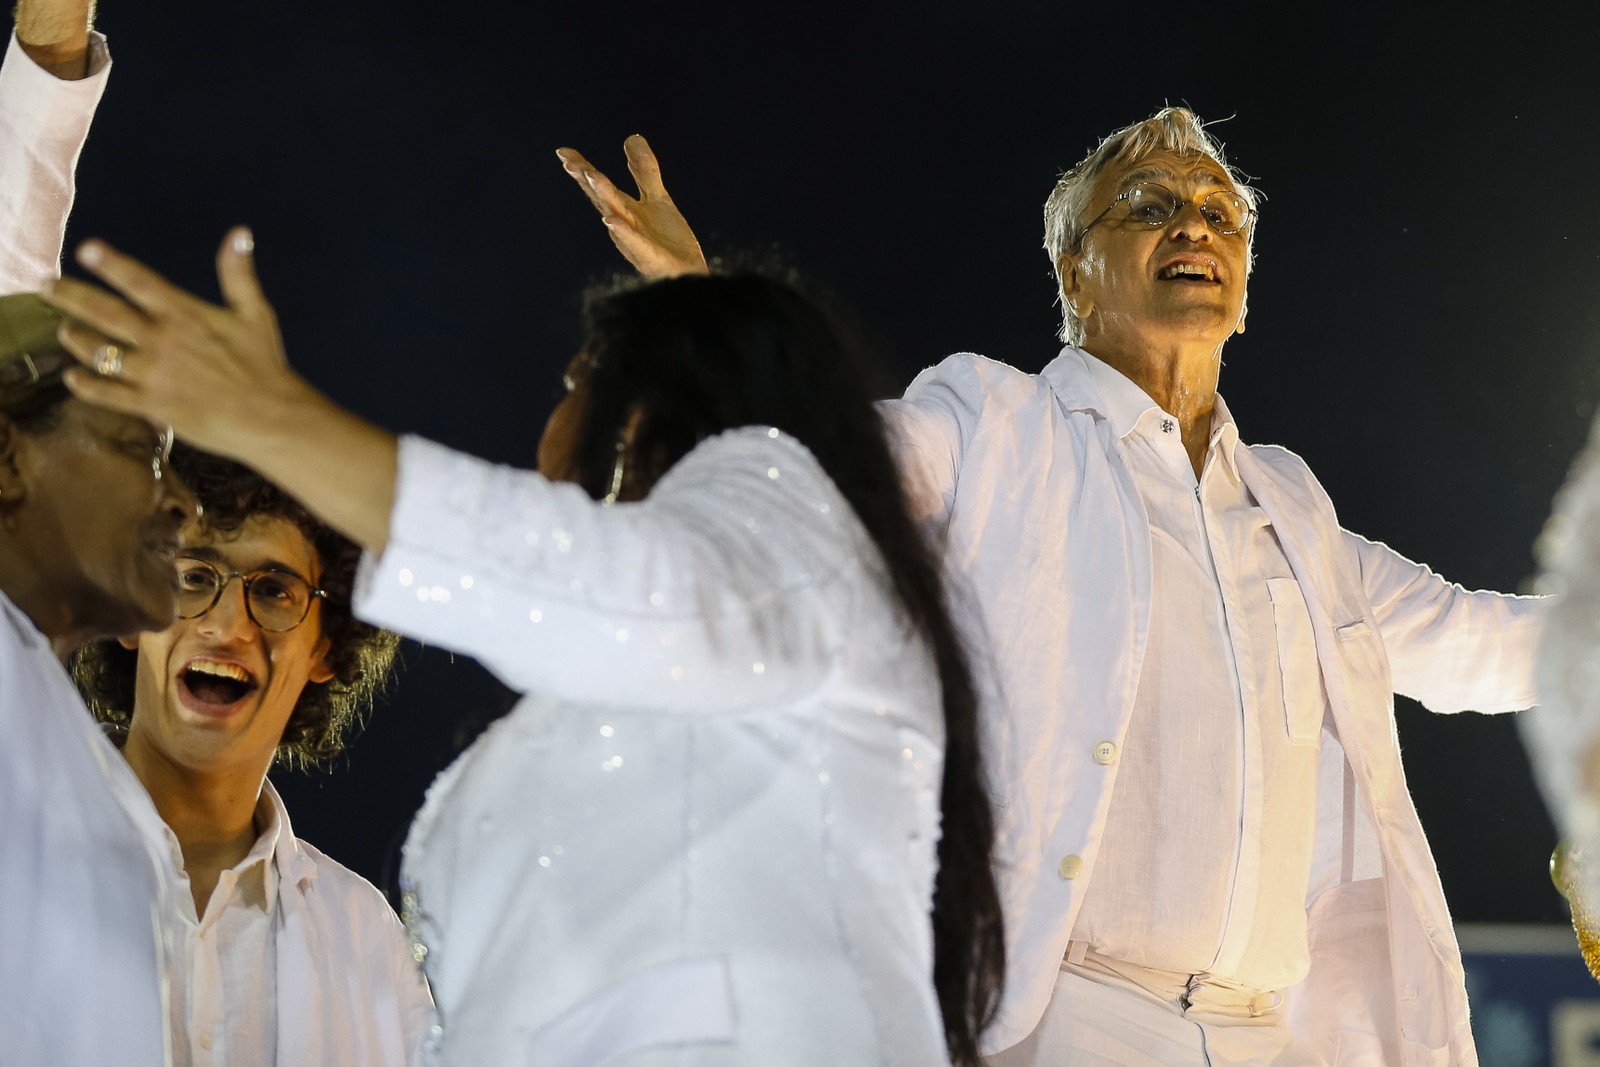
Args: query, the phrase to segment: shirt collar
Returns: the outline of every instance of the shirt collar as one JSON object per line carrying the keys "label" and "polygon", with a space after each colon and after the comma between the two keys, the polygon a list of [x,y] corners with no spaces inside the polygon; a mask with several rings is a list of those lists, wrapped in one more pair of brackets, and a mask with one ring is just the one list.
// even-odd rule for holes
{"label": "shirt collar", "polygon": [[[1171,418],[1142,388],[1120,372],[1086,351],[1079,349],[1090,378],[1100,395],[1102,413],[1111,424],[1119,439],[1124,439],[1144,421]],[[1208,447],[1220,453],[1230,475],[1237,479],[1238,473],[1234,452],[1239,440],[1236,423],[1223,397],[1218,393],[1213,413]]]}

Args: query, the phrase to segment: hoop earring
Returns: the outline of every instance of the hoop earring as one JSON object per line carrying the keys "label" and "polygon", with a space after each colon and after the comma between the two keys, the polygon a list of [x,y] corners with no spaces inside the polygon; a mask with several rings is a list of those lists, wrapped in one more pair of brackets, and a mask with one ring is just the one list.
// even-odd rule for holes
{"label": "hoop earring", "polygon": [[615,446],[616,456],[612,478],[609,490],[601,500],[601,506],[610,506],[616,503],[623,481],[626,457],[627,442],[620,433]]}

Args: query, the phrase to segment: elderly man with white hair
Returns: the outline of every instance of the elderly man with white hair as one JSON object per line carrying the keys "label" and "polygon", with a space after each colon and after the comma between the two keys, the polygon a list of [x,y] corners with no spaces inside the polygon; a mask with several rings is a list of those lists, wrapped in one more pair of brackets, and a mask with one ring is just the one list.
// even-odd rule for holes
{"label": "elderly man with white hair", "polygon": [[[1258,200],[1193,113],[1173,107],[1113,134],[1061,178],[1046,206],[1046,245],[1059,279],[1067,347],[1037,376],[967,353],[922,372],[900,400],[882,405],[924,521],[968,586],[998,669],[991,786],[1001,799],[1001,879],[1010,955],[1005,1000],[984,1042],[996,1067],[1059,1065],[1475,1065],[1460,954],[1432,857],[1404,782],[1391,695],[1406,693],[1436,712],[1517,710],[1533,704],[1532,660],[1542,609],[1536,600],[1464,589],[1340,526],[1331,501],[1301,459],[1278,446],[1247,446],[1217,388],[1223,345],[1243,328]],[[651,150],[635,137],[625,146],[640,197],[625,195],[576,152],[559,153],[628,259],[648,275],[706,269],[697,242],[665,191]]]}

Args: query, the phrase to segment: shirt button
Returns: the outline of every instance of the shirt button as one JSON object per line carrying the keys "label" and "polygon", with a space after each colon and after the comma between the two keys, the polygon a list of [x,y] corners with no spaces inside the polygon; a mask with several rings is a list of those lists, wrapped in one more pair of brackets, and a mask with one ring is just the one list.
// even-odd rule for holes
{"label": "shirt button", "polygon": [[1073,854],[1067,856],[1061,860],[1057,869],[1062,879],[1069,880],[1075,879],[1082,870],[1083,862],[1080,856]]}
{"label": "shirt button", "polygon": [[209,1050],[212,1045],[212,1039],[209,1033],[200,1035],[198,1043],[203,1050]]}
{"label": "shirt button", "polygon": [[1118,752],[1116,744],[1108,739],[1100,742],[1094,747],[1093,758],[1098,764],[1109,765],[1117,760]]}
{"label": "shirt button", "polygon": [[1169,434],[1173,432],[1175,427],[1174,421],[1170,419],[1163,419],[1160,424],[1162,432]]}

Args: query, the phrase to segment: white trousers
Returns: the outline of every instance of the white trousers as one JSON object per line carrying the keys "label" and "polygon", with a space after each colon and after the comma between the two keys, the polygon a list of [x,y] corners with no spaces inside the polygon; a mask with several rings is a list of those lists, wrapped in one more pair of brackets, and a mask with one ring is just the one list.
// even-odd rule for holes
{"label": "white trousers", "polygon": [[1326,1061],[1309,1045],[1291,1033],[1281,1011],[1254,1018],[1203,1013],[1197,1007],[1184,1011],[1177,1003],[1165,1001],[1134,984],[1068,965],[1063,967],[1043,1017],[1033,1033],[1021,1043],[984,1060],[989,1067],[1326,1067]]}

